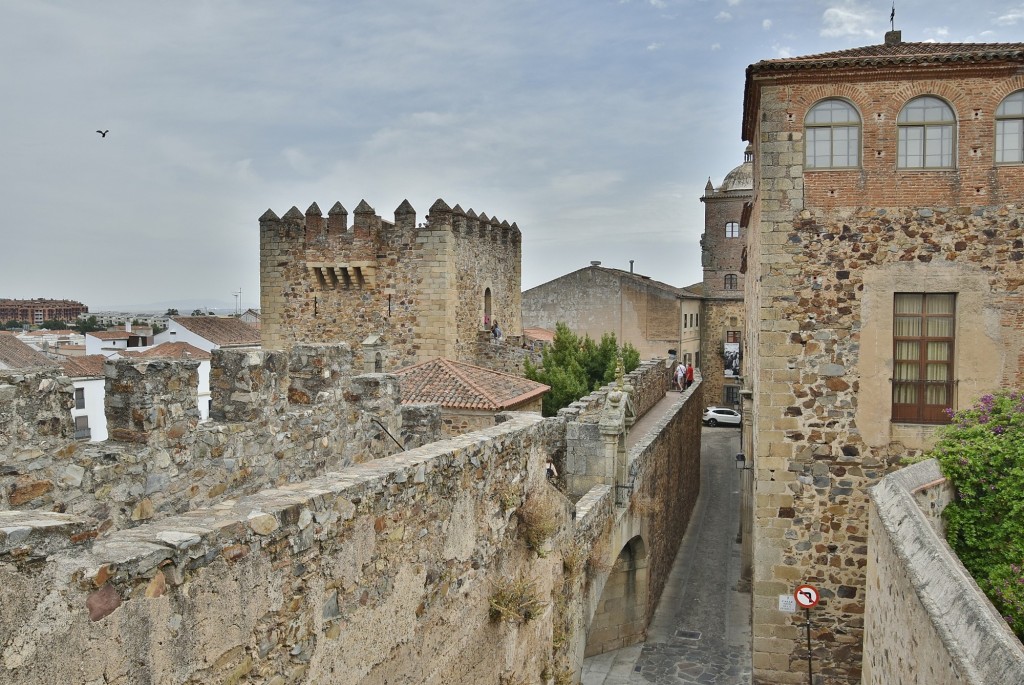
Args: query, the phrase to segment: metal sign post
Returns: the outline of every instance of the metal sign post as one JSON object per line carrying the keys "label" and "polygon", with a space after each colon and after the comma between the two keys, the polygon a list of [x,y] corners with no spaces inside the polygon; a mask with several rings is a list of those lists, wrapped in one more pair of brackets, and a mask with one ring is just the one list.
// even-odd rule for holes
{"label": "metal sign post", "polygon": [[813,685],[812,657],[811,648],[811,628],[810,609],[818,605],[820,597],[818,590],[813,586],[804,584],[797,587],[794,593],[794,598],[798,606],[805,610],[806,624],[807,653],[809,685]]}

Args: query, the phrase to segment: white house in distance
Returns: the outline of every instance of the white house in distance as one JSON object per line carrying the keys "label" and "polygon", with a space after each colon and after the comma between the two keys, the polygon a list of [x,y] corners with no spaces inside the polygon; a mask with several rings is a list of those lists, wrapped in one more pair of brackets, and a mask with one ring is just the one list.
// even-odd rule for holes
{"label": "white house in distance", "polygon": [[113,330],[89,332],[85,334],[85,355],[101,354],[108,358],[118,358],[126,350],[136,348],[144,348],[154,344],[152,328],[146,327],[141,327],[133,331],[130,323],[126,323],[124,330]]}
{"label": "white house in distance", "polygon": [[107,358],[101,354],[65,358],[60,363],[64,372],[71,380],[75,389],[75,402],[71,411],[75,424],[75,435],[77,439],[99,442],[105,441],[108,437],[105,413],[105,376],[104,365]]}
{"label": "white house in distance", "polygon": [[[199,407],[202,420],[208,419],[211,403],[209,386],[210,364],[210,352],[215,349],[224,348],[252,349],[261,347],[260,332],[252,326],[234,317],[199,316],[191,317],[180,316],[168,319],[168,329],[155,336],[157,346],[142,354],[149,358],[191,358],[200,359],[199,378]],[[198,355],[205,353],[205,359]]]}
{"label": "white house in distance", "polygon": [[159,345],[168,342],[185,342],[207,352],[221,348],[259,348],[261,344],[259,330],[234,317],[200,316],[179,316],[168,319],[168,329],[155,336],[155,343]]}

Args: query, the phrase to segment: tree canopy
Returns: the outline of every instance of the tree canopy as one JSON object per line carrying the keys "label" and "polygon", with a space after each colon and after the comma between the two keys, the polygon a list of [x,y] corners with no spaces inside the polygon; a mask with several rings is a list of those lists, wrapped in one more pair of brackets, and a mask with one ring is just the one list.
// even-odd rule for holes
{"label": "tree canopy", "polygon": [[535,367],[528,358],[524,363],[524,375],[532,380],[548,385],[552,388],[543,398],[543,416],[554,416],[560,408],[566,406],[615,379],[617,359],[621,351],[625,373],[638,367],[640,360],[639,352],[628,342],[620,348],[614,334],[605,334],[598,343],[586,335],[581,338],[571,331],[566,324],[558,322],[553,343],[543,349],[541,367]]}
{"label": "tree canopy", "polygon": [[84,333],[96,331],[105,330],[104,326],[98,323],[96,315],[92,315],[87,318],[79,318],[75,325],[71,328],[81,333]]}

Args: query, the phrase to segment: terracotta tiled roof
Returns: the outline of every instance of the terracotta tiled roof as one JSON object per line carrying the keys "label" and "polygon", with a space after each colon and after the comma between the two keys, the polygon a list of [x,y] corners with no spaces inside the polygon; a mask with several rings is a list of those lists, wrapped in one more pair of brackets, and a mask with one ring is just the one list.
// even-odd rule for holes
{"label": "terracotta tiled roof", "polygon": [[850,66],[882,66],[914,64],[957,62],[981,62],[1011,60],[1024,62],[1024,43],[986,44],[956,43],[930,43],[894,42],[812,55],[765,60],[750,66],[747,73],[796,69],[831,68]]}
{"label": "terracotta tiled roof", "polygon": [[541,395],[549,390],[549,386],[523,378],[451,360],[439,358],[401,369],[393,373],[399,378],[403,403],[438,403],[445,408],[472,409],[497,411],[510,408]]}
{"label": "terracotta tiled roof", "polygon": [[173,320],[186,329],[220,347],[244,345],[260,345],[260,332],[250,325],[234,317],[201,316],[191,317],[173,317]]}
{"label": "terracotta tiled roof", "polygon": [[539,328],[524,328],[523,333],[524,337],[529,340],[534,340],[544,342],[553,342],[555,333],[549,329]]}
{"label": "terracotta tiled roof", "polygon": [[128,355],[136,358],[155,359],[153,358],[170,359],[193,359],[203,361],[211,359],[211,354],[184,341],[179,341],[175,342],[166,342],[141,352]]}
{"label": "terracotta tiled roof", "polygon": [[77,334],[77,331],[69,329],[58,329],[56,330],[42,329],[40,330],[30,331],[25,335],[32,336],[50,336],[54,335],[63,336],[69,336]]}
{"label": "terracotta tiled roof", "polygon": [[61,361],[60,365],[63,369],[66,375],[72,378],[93,378],[105,376],[104,365],[106,358],[103,354],[67,358]]}
{"label": "terracotta tiled roof", "polygon": [[132,335],[125,331],[96,331],[85,334],[101,340],[128,340]]}
{"label": "terracotta tiled roof", "polygon": [[46,367],[54,367],[58,364],[12,335],[2,335],[0,339],[0,367],[15,369],[20,369]]}

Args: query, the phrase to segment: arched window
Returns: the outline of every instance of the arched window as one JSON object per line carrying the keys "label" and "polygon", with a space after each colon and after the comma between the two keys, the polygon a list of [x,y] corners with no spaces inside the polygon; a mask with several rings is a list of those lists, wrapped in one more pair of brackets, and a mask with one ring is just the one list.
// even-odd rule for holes
{"label": "arched window", "polygon": [[1011,94],[1002,101],[996,112],[996,136],[995,159],[996,163],[1024,163],[1024,89]]}
{"label": "arched window", "polygon": [[911,100],[903,108],[897,118],[898,134],[897,167],[902,168],[954,168],[955,132],[956,119],[952,109],[945,101],[933,96],[923,96]]}
{"label": "arched window", "polygon": [[826,99],[815,104],[808,112],[805,118],[805,162],[807,168],[851,168],[860,166],[860,137],[861,119],[856,109],[849,102],[839,99]]}
{"label": "arched window", "polygon": [[739,238],[739,223],[730,221],[725,224],[725,238]]}
{"label": "arched window", "polygon": [[736,290],[738,286],[738,276],[735,274],[727,274],[724,278],[724,288],[727,290]]}

